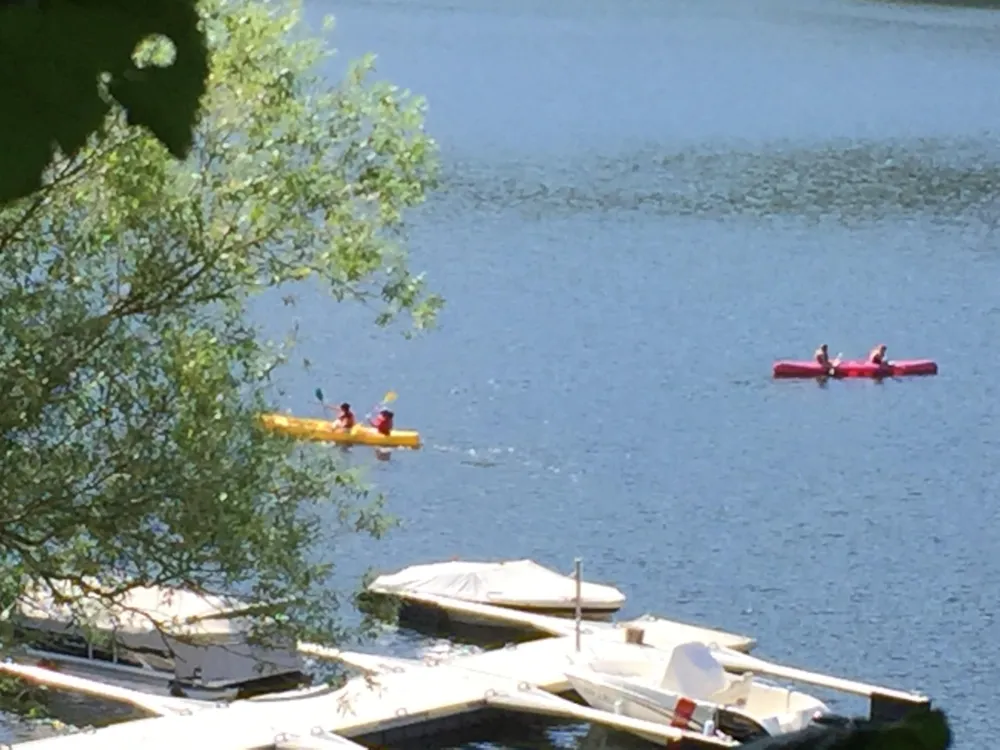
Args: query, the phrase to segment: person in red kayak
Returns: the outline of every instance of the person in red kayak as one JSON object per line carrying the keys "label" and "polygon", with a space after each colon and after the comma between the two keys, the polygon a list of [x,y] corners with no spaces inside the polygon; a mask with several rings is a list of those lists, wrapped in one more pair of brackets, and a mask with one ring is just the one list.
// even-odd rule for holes
{"label": "person in red kayak", "polygon": [[835,376],[836,372],[835,368],[840,364],[840,354],[835,360],[831,361],[829,357],[827,344],[821,344],[814,354],[815,362],[823,368],[825,373],[831,376]]}
{"label": "person in red kayak", "polygon": [[887,348],[885,344],[880,344],[871,351],[868,358],[868,362],[877,365],[884,366],[888,364],[886,360],[886,352]]}
{"label": "person in red kayak", "polygon": [[335,428],[348,430],[354,427],[356,423],[356,418],[352,411],[349,403],[343,402],[339,407],[338,416],[334,423]]}
{"label": "person in red kayak", "polygon": [[383,435],[387,436],[391,434],[393,427],[393,421],[394,415],[392,411],[386,409],[382,409],[378,413],[370,422],[371,426]]}

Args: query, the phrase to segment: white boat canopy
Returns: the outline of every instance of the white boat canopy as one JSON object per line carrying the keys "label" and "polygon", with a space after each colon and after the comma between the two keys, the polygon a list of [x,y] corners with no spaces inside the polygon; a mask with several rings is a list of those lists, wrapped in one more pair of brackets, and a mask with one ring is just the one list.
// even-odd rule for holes
{"label": "white boat canopy", "polygon": [[[368,588],[372,592],[405,597],[407,593],[436,595],[470,602],[528,609],[562,609],[571,610],[575,607],[576,583],[574,577],[561,574],[529,560],[499,562],[474,562],[454,561],[412,566],[397,573],[377,577]],[[626,599],[623,593],[613,586],[583,582],[581,588],[581,609],[612,612],[620,608]]]}
{"label": "white boat canopy", "polygon": [[[235,598],[205,595],[187,590],[155,587],[135,587],[113,597],[99,596],[68,582],[59,581],[52,587],[41,583],[27,587],[9,617],[13,623],[29,630],[61,636],[81,637],[98,645],[103,641],[143,655],[143,660],[158,668],[167,668],[166,657],[178,677],[186,679],[200,674],[205,682],[233,683],[301,670],[301,658],[291,643],[255,644],[248,640],[250,624],[246,616],[256,611],[268,611],[268,605],[248,603]],[[97,591],[111,591],[95,581],[87,581],[85,585]]]}
{"label": "white boat canopy", "polygon": [[136,587],[110,599],[84,592],[69,583],[58,582],[55,593],[47,584],[29,586],[17,603],[15,621],[30,628],[57,633],[76,632],[79,623],[96,632],[114,633],[121,644],[132,648],[163,648],[164,634],[205,643],[227,643],[246,630],[246,624],[239,621],[239,612],[248,608],[244,602],[177,589],[153,587]]}

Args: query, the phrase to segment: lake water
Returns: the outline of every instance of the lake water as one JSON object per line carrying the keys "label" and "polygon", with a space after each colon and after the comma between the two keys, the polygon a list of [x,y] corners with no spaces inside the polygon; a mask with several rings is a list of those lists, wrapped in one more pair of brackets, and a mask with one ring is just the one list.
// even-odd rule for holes
{"label": "lake water", "polygon": [[[312,415],[315,387],[363,406],[394,388],[398,424],[421,428],[429,445],[380,463],[354,451],[405,523],[386,543],[349,542],[336,551],[344,578],[371,564],[384,569],[449,558],[531,558],[567,571],[579,554],[588,578],[615,582],[628,594],[628,614],[650,611],[754,635],[762,655],[814,669],[928,693],[951,714],[961,748],[988,742],[1000,651],[998,517],[1000,275],[1000,16],[988,11],[832,0],[549,0],[384,0],[330,3],[312,0],[311,20],[331,12],[339,18],[335,41],[346,59],[376,50],[381,75],[428,96],[428,127],[442,145],[446,185],[411,223],[412,262],[449,301],[436,332],[413,342],[370,328],[366,314],[315,297],[273,317],[283,328],[299,317],[313,373],[289,372],[290,395],[282,407]],[[820,342],[853,357],[884,341],[891,357],[937,358],[939,377],[883,382],[773,382],[769,371],[774,358],[807,358]],[[621,736],[538,722],[492,747],[625,747]],[[415,641],[402,636],[385,646],[404,653]]]}

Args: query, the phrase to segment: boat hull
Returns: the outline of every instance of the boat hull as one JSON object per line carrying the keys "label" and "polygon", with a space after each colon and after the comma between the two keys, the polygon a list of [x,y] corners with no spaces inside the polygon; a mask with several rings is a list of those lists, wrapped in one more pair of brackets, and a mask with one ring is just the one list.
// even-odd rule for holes
{"label": "boat hull", "polygon": [[177,679],[174,673],[150,667],[145,668],[99,659],[90,659],[43,649],[27,648],[16,658],[19,663],[40,667],[88,679],[110,683],[155,695],[187,698],[202,701],[229,701],[296,689],[311,684],[311,677],[301,672],[283,673],[236,683],[200,684],[194,681]]}
{"label": "boat hull", "polygon": [[422,445],[419,432],[412,430],[393,430],[389,435],[385,435],[366,425],[357,425],[349,430],[337,428],[333,421],[327,420],[304,418],[272,413],[261,415],[261,422],[267,429],[297,438],[348,445],[368,445],[378,447],[397,447],[417,449]]}
{"label": "boat hull", "polygon": [[885,365],[879,365],[857,360],[842,361],[832,368],[832,373],[813,361],[778,361],[773,364],[773,377],[778,378],[819,378],[823,377],[848,378],[865,378],[878,379],[888,377],[919,376],[937,375],[938,369],[937,362],[926,359],[893,361]]}
{"label": "boat hull", "polygon": [[[403,600],[398,616],[401,622],[434,627],[445,627],[450,624],[467,625],[487,628],[524,629],[513,625],[507,620],[500,620],[481,615],[447,609],[426,602],[410,600],[398,594],[383,594]],[[553,607],[531,607],[518,605],[500,604],[493,602],[475,602],[505,609],[570,619],[575,617],[575,608]],[[582,618],[589,621],[609,621],[619,609],[621,605],[613,607],[582,607],[581,612]]]}
{"label": "boat hull", "polygon": [[[571,686],[586,703],[594,708],[615,714],[663,725],[664,724],[696,732],[702,731],[706,721],[713,719],[714,711],[704,707],[696,708],[697,715],[691,715],[687,718],[681,719],[655,695],[655,691],[643,690],[641,686],[625,686],[608,682],[599,678],[595,678],[583,671],[568,670],[565,675]],[[639,737],[658,744],[662,744],[662,738],[635,732]]]}

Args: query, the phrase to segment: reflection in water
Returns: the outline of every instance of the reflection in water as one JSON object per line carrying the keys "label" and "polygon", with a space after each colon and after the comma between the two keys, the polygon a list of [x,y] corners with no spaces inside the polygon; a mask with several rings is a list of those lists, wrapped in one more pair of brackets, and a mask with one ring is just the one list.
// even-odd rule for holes
{"label": "reflection in water", "polygon": [[651,747],[650,743],[630,734],[607,728],[602,726],[590,725],[588,731],[580,738],[576,747],[580,750],[647,750]]}
{"label": "reflection in water", "polygon": [[[552,750],[556,748],[581,748],[578,738],[586,732],[586,727],[545,717],[518,713],[496,711],[479,717],[476,724],[467,728],[423,738],[415,739],[410,743],[393,745],[394,750],[449,750],[463,748],[502,748],[506,750]],[[611,750],[614,746],[608,745],[606,750]],[[620,750],[632,750],[623,746]]]}
{"label": "reflection in water", "polygon": [[506,750],[554,750],[558,748],[574,748],[578,750],[648,750],[652,744],[632,735],[601,726],[585,724],[527,714],[510,713],[498,714],[487,722],[465,730],[415,741],[412,745],[402,746],[409,750],[425,749],[446,750],[465,748],[502,748]]}
{"label": "reflection in water", "polygon": [[542,171],[532,163],[481,166],[470,162],[451,164],[446,179],[446,191],[438,203],[460,199],[460,203],[497,210],[515,208],[542,216],[571,213],[633,211],[718,218],[743,215],[757,217],[784,215],[816,220],[831,217],[847,224],[921,212],[943,219],[971,216],[992,223],[1000,213],[995,199],[1000,186],[1000,168],[993,139],[960,142],[923,139],[910,142],[834,142],[814,147],[773,145],[756,150],[687,150],[665,155],[662,149],[649,149],[613,158],[582,159],[557,171],[547,164],[544,183],[534,176]]}

